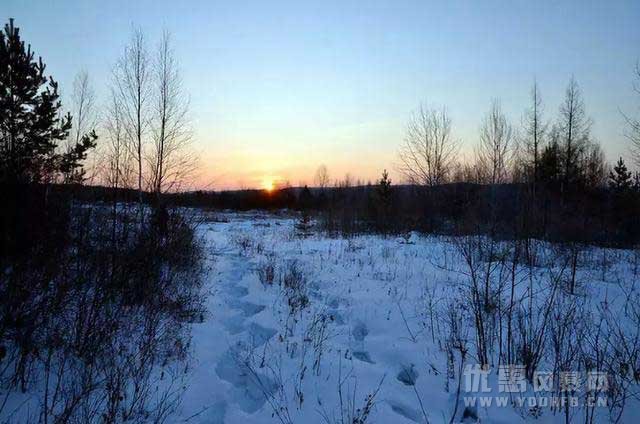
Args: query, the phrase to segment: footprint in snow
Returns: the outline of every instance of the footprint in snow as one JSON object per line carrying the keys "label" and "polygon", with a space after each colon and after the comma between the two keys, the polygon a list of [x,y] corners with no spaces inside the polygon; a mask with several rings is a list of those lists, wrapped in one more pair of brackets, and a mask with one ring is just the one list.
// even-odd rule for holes
{"label": "footprint in snow", "polygon": [[255,347],[263,345],[273,337],[277,332],[276,330],[270,328],[264,327],[256,323],[251,322],[247,327],[247,331],[251,339],[252,345]]}
{"label": "footprint in snow", "polygon": [[393,412],[397,413],[405,418],[417,423],[424,423],[425,421],[423,415],[417,410],[400,402],[392,400],[387,401]]}
{"label": "footprint in snow", "polygon": [[250,317],[259,313],[265,309],[266,307],[263,305],[254,304],[250,302],[235,300],[229,302],[229,306],[233,309],[238,309],[242,312],[245,317]]}
{"label": "footprint in snow", "polygon": [[402,382],[405,386],[414,386],[417,379],[419,375],[413,363],[409,366],[405,366],[403,365],[401,370],[396,377],[398,381]]}
{"label": "footprint in snow", "polygon": [[248,295],[248,289],[245,287],[237,285],[228,285],[223,288],[224,292],[230,296],[237,298],[240,298]]}
{"label": "footprint in snow", "polygon": [[375,363],[371,358],[368,352],[364,351],[354,351],[352,355],[353,355],[353,357],[362,362],[365,362],[371,364],[375,364]]}
{"label": "footprint in snow", "polygon": [[206,409],[194,416],[188,418],[189,422],[193,418],[195,423],[220,424],[224,424],[224,417],[226,413],[227,409],[227,404],[225,400],[221,400],[216,402],[210,406]]}
{"label": "footprint in snow", "polygon": [[365,324],[361,322],[357,322],[352,329],[352,335],[356,341],[362,342],[368,334],[368,330]]}
{"label": "footprint in snow", "polygon": [[244,318],[241,313],[240,315],[236,315],[226,318],[223,322],[225,329],[232,335],[238,334],[245,330],[244,325]]}
{"label": "footprint in snow", "polygon": [[262,408],[266,401],[266,397],[274,393],[277,388],[277,384],[268,376],[252,370],[247,367],[248,366],[239,359],[238,353],[235,349],[231,349],[225,353],[216,366],[216,373],[220,379],[228,382],[233,386],[232,395],[242,411],[250,414],[255,412]]}

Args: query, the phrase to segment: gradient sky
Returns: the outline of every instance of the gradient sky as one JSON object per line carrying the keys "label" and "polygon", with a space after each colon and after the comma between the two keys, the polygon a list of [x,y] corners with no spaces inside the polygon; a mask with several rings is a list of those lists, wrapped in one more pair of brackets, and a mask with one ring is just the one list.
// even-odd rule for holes
{"label": "gradient sky", "polygon": [[446,105],[452,117],[456,136],[461,139],[467,151],[477,142],[480,123],[493,98],[499,98],[513,125],[520,125],[532,82],[537,78],[543,97],[547,119],[555,117],[569,77],[574,74],[582,89],[588,112],[594,119],[593,135],[602,143],[610,160],[629,152],[622,112],[637,115],[640,99],[632,93],[633,69],[640,56],[640,0],[474,1],[207,1],[87,0],[59,1],[1,0],[0,9],[5,20],[13,16],[24,37],[47,63],[49,71],[60,83],[63,94],[67,93],[76,72],[87,69],[103,102],[110,71],[128,39],[133,26],[141,27],[153,45],[164,27],[172,32],[185,84],[191,98],[191,114],[202,165],[199,185],[217,188],[256,187],[269,177],[289,180],[293,185],[312,180],[317,165],[326,164],[333,179],[349,173],[355,177],[374,180],[385,167],[396,181],[401,178],[393,170],[408,118],[419,104]]}

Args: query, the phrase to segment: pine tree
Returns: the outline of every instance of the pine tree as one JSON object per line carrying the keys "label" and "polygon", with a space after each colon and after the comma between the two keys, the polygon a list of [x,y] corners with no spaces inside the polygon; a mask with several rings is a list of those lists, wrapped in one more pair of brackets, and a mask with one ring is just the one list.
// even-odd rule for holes
{"label": "pine tree", "polygon": [[37,62],[29,44],[27,48],[11,18],[0,36],[0,181],[12,184],[50,182],[63,171],[79,175],[75,170],[79,169],[88,149],[95,147],[95,133],[85,135],[68,153],[58,154],[57,147],[68,135],[72,124],[70,114],[60,115],[61,104],[58,93],[58,84],[50,77],[45,76],[45,65],[40,57]]}
{"label": "pine tree", "polygon": [[613,169],[609,175],[609,184],[615,191],[620,192],[628,191],[632,186],[632,174],[627,168],[621,156]]}
{"label": "pine tree", "polygon": [[550,185],[557,183],[559,181],[561,173],[561,167],[560,148],[557,142],[553,141],[545,147],[540,157],[539,172],[539,178],[541,182]]}
{"label": "pine tree", "polygon": [[298,201],[301,212],[301,216],[299,220],[296,224],[296,228],[301,236],[306,237],[311,234],[312,224],[310,214],[310,210],[313,205],[313,196],[310,190],[306,184],[300,194]]}
{"label": "pine tree", "polygon": [[388,173],[385,169],[382,174],[382,178],[380,179],[376,188],[377,195],[378,199],[383,206],[390,206],[391,202],[391,181],[389,177]]}
{"label": "pine tree", "polygon": [[385,233],[388,232],[391,227],[390,222],[391,216],[392,200],[391,181],[389,177],[388,172],[384,169],[382,176],[377,185],[375,191],[377,210],[377,219],[378,229]]}
{"label": "pine tree", "polygon": [[52,241],[66,227],[68,215],[64,213],[66,205],[63,199],[50,203],[48,184],[68,176],[67,180],[78,182],[82,180],[82,164],[88,150],[95,146],[96,133],[85,134],[77,143],[64,150],[59,147],[67,137],[72,125],[71,114],[62,115],[57,83],[50,77],[45,76],[45,66],[41,58],[36,59],[30,47],[21,40],[19,30],[11,19],[0,34],[0,188],[3,204],[0,208],[0,258],[25,254],[31,247]]}

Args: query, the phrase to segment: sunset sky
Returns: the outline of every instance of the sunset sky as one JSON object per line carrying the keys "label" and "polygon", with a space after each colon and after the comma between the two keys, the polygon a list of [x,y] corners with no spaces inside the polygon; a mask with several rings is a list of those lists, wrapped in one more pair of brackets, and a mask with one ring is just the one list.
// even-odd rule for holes
{"label": "sunset sky", "polygon": [[411,112],[423,102],[436,106],[446,105],[453,119],[455,136],[463,141],[463,156],[477,142],[479,125],[493,98],[499,98],[513,125],[519,126],[533,80],[537,78],[544,101],[546,118],[555,118],[567,82],[573,74],[583,90],[588,114],[594,118],[593,134],[603,145],[609,161],[628,153],[623,113],[637,114],[639,105],[632,92],[633,69],[640,56],[640,1],[401,1],[107,1],[51,1],[3,0],[0,9],[5,20],[15,18],[24,38],[47,63],[49,72],[59,81],[64,96],[78,70],[88,70],[100,100],[104,102],[111,69],[135,26],[142,29],[153,48],[164,28],[172,32],[186,89],[191,97],[191,115],[202,166],[198,186],[212,188],[260,187],[265,180],[288,181],[293,185],[310,182],[318,165],[325,163],[332,178],[342,178],[347,171],[355,178],[375,180],[386,167],[397,182],[397,153]]}

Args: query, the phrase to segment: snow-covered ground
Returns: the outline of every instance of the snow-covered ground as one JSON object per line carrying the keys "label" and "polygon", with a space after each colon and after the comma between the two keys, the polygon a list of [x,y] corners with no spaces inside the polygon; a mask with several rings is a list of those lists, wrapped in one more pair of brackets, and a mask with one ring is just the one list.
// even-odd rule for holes
{"label": "snow-covered ground", "polygon": [[[458,365],[448,367],[442,336],[445,315],[452,296],[463,296],[459,288],[465,281],[462,265],[451,262],[455,257],[453,244],[444,239],[413,234],[406,237],[363,236],[348,239],[330,238],[318,233],[303,238],[297,234],[294,219],[256,214],[227,214],[201,224],[200,230],[206,241],[206,253],[212,269],[205,284],[207,313],[204,322],[193,326],[193,364],[180,409],[172,421],[195,423],[359,423],[357,416],[368,415],[368,422],[383,423],[450,422],[454,410],[459,378]],[[580,270],[581,294],[596,299],[589,304],[601,304],[602,298],[614,306],[631,274],[614,264],[607,268],[604,282],[595,276],[597,271]],[[483,422],[502,423],[527,421],[546,422],[564,422],[564,414],[543,407],[533,418],[534,410],[528,406],[493,406],[489,408],[479,407],[471,411]],[[630,397],[621,422],[630,422],[637,409],[636,401]],[[597,411],[594,423],[609,417],[607,407]],[[462,420],[465,407],[461,399],[457,409],[456,421]],[[489,374],[489,383],[495,393],[497,373]],[[470,340],[468,364],[473,364],[474,347]],[[571,415],[582,422],[582,407]],[[613,262],[630,252],[613,253]]]}

